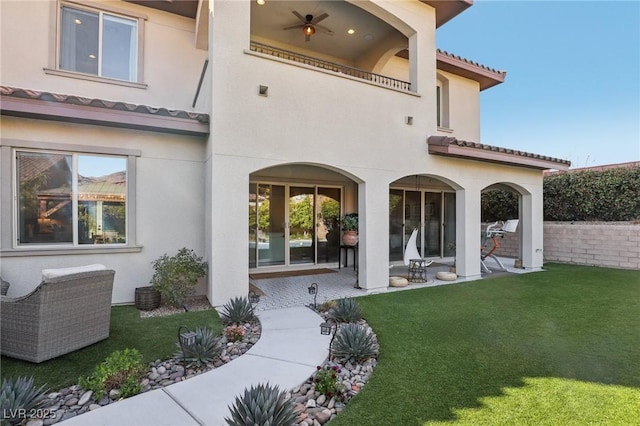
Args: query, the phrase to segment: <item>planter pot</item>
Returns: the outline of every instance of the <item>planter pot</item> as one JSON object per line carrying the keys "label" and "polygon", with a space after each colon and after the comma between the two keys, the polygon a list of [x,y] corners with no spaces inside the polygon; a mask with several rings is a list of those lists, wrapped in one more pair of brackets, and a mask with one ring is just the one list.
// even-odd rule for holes
{"label": "planter pot", "polygon": [[146,311],[155,309],[160,306],[161,297],[160,293],[151,286],[146,287],[135,288],[135,305],[137,309],[144,310]]}
{"label": "planter pot", "polygon": [[350,246],[354,246],[358,244],[358,236],[357,231],[344,231],[342,237],[343,245]]}

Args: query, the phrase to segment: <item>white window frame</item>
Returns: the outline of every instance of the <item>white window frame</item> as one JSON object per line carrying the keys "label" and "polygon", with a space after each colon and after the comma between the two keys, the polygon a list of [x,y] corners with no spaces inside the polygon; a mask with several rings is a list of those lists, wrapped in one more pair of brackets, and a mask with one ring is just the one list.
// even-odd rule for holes
{"label": "white window frame", "polygon": [[[46,74],[68,77],[138,88],[146,88],[147,86],[144,82],[144,25],[148,16],[103,4],[97,9],[96,3],[70,0],[60,1],[55,4],[54,21],[52,27],[55,31],[51,38],[49,67],[43,69]],[[137,47],[136,80],[124,80],[100,76],[102,66],[100,62],[98,69],[98,75],[60,69],[60,53],[62,38],[62,11],[64,7],[99,14],[99,36],[102,41],[102,34],[103,18],[105,14],[111,16],[137,21]],[[100,51],[98,60],[102,61],[102,52]],[[103,48],[100,40],[99,49]]]}
{"label": "white window frame", "polygon": [[[4,216],[2,225],[3,229],[11,229],[11,233],[5,231],[0,241],[2,256],[23,255],[60,254],[79,251],[86,252],[126,252],[139,251],[141,247],[136,244],[136,202],[135,197],[136,177],[136,158],[141,155],[140,150],[68,145],[64,144],[44,144],[35,142],[21,141],[14,142],[5,140],[0,147],[2,151],[2,172],[3,192],[11,197],[11,203],[4,203],[5,198],[3,196],[2,216]],[[19,206],[18,193],[19,178],[17,174],[17,152],[49,153],[73,156],[74,169],[73,174],[73,186],[77,189],[77,157],[82,155],[97,156],[121,157],[126,159],[126,242],[109,244],[79,244],[77,227],[78,213],[77,209],[78,203],[76,195],[72,200],[73,228],[73,242],[19,244],[18,240],[19,236],[18,211]],[[11,188],[7,187],[10,181]],[[74,194],[78,193],[74,188]]]}

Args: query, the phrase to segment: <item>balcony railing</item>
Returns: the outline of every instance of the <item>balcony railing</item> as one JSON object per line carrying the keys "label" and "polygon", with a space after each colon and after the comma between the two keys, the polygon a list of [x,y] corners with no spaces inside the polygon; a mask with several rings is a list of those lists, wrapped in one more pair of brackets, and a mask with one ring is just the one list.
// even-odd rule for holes
{"label": "balcony railing", "polygon": [[356,68],[315,58],[290,51],[251,41],[250,46],[251,51],[268,55],[287,60],[330,71],[336,72],[398,90],[410,91],[410,83],[400,80],[366,71]]}

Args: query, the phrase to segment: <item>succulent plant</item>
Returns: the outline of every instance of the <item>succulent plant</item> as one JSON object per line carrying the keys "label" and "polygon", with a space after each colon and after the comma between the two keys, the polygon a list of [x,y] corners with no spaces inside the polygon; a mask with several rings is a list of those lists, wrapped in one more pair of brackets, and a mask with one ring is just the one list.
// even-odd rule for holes
{"label": "succulent plant", "polygon": [[239,324],[249,322],[255,320],[256,318],[253,307],[247,297],[238,297],[230,300],[228,303],[224,305],[220,317],[225,325],[234,324]]}
{"label": "succulent plant", "polygon": [[180,342],[175,342],[179,350],[174,356],[184,359],[188,364],[188,366],[200,366],[212,362],[221,353],[223,348],[219,338],[211,329],[204,327],[198,327],[195,331],[196,335],[194,344],[181,347]]}
{"label": "succulent plant", "polygon": [[350,323],[340,327],[336,334],[332,347],[333,356],[350,361],[361,362],[378,355],[378,345],[374,336],[369,332],[365,326],[358,324]]}
{"label": "succulent plant", "polygon": [[85,390],[92,390],[94,399],[98,399],[103,395],[114,389],[118,389],[120,396],[124,398],[138,394],[141,390],[140,381],[144,375],[145,367],[142,361],[142,356],[137,349],[127,348],[121,351],[114,351],[101,363],[95,367],[92,374],[88,376],[79,378],[79,383]]}
{"label": "succulent plant", "polygon": [[352,298],[341,298],[336,301],[335,307],[331,308],[329,312],[330,317],[334,318],[336,321],[348,323],[352,322],[356,322],[362,319],[362,312],[359,306],[356,301]]}
{"label": "succulent plant", "polygon": [[0,391],[0,408],[2,411],[2,425],[9,424],[19,424],[25,419],[20,416],[21,413],[28,413],[43,404],[45,400],[47,391],[44,385],[37,389],[33,385],[33,377],[18,377],[15,381],[12,379],[3,379]]}
{"label": "succulent plant", "polygon": [[231,418],[225,418],[228,425],[233,426],[289,426],[294,424],[298,414],[294,408],[292,399],[285,399],[285,393],[280,391],[278,386],[272,386],[267,383],[253,386],[249,389],[245,388],[243,396],[236,396],[234,405],[230,408],[231,414]]}

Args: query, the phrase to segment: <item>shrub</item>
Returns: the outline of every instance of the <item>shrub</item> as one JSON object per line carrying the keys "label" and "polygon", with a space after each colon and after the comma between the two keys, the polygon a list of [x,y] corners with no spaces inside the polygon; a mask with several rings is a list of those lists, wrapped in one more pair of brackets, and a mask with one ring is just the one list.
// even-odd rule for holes
{"label": "shrub", "polygon": [[326,312],[336,307],[337,303],[333,300],[329,300],[322,303],[318,308],[319,311],[322,312]]}
{"label": "shrub", "polygon": [[272,386],[268,383],[264,385],[259,383],[256,387],[252,386],[249,390],[245,389],[242,396],[236,396],[234,405],[230,408],[231,414],[231,418],[224,418],[228,425],[235,426],[255,425],[260,426],[289,426],[295,423],[296,418],[298,414],[294,409],[293,402],[291,399],[285,399],[285,393],[280,391],[278,386]]}
{"label": "shrub", "polygon": [[169,303],[177,307],[183,306],[185,298],[193,293],[195,287],[198,279],[205,276],[207,271],[207,263],[203,261],[203,257],[198,257],[193,250],[182,247],[175,256],[169,257],[166,253],[151,263],[155,271],[151,281],[154,288],[159,291],[164,299]]}
{"label": "shrub", "polygon": [[89,376],[79,378],[79,383],[83,388],[93,391],[93,398],[97,400],[105,394],[114,389],[119,390],[119,394],[121,398],[126,398],[140,393],[141,388],[140,382],[144,375],[146,369],[142,361],[142,356],[137,349],[127,349],[120,351],[116,351],[111,354],[100,364],[96,366],[93,373]]}
{"label": "shrub", "polygon": [[362,319],[362,312],[359,306],[356,301],[352,298],[344,298],[336,300],[336,306],[329,311],[330,317],[334,319],[339,322],[346,322],[346,323],[358,321]]}
{"label": "shrub", "polygon": [[242,339],[244,336],[246,331],[244,327],[239,325],[231,325],[227,327],[226,327],[224,331],[225,336],[226,336],[228,341],[231,342],[235,342]]}
{"label": "shrub", "polygon": [[223,323],[227,325],[232,324],[238,324],[250,322],[256,319],[253,307],[246,297],[238,297],[231,300],[223,306],[223,309],[220,315]]}
{"label": "shrub", "polygon": [[44,385],[37,389],[33,385],[33,377],[18,377],[15,381],[12,379],[3,379],[0,391],[0,408],[2,411],[1,425],[20,424],[23,419],[22,413],[28,414],[35,408],[39,407],[44,403],[47,392]]}
{"label": "shrub", "polygon": [[334,366],[317,367],[317,371],[313,379],[314,387],[316,391],[330,398],[335,396],[338,399],[342,399],[343,393],[343,385],[340,383],[338,375],[340,372],[340,368],[334,365]]}
{"label": "shrub", "polygon": [[363,325],[350,323],[342,326],[337,331],[334,342],[332,346],[332,352],[334,356],[350,361],[361,362],[378,355],[378,345],[374,336]]}
{"label": "shrub", "polygon": [[174,356],[182,358],[187,362],[189,367],[193,365],[198,366],[213,362],[213,361],[222,351],[222,345],[218,336],[217,337],[211,329],[204,327],[198,327],[195,331],[196,335],[195,340],[195,344],[182,348],[179,341],[176,344],[179,350]]}

